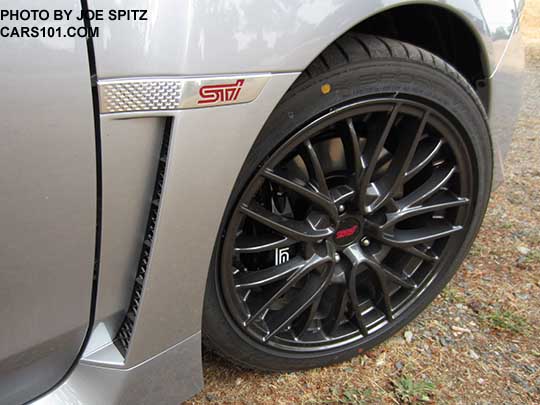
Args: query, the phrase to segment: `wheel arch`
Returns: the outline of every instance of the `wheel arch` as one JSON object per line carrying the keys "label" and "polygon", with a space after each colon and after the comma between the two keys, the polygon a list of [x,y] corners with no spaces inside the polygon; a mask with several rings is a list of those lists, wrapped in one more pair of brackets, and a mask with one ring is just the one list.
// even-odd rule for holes
{"label": "wheel arch", "polygon": [[[458,72],[464,76],[480,98],[486,111],[489,112],[490,91],[488,79],[495,63],[493,59],[487,22],[478,3],[471,1],[468,9],[458,8],[449,4],[431,1],[422,3],[406,4],[402,2],[390,5],[371,14],[366,16],[345,31],[342,35],[352,32],[381,36],[409,43],[427,50],[452,65]],[[305,67],[305,69],[325,51],[326,47]],[[333,39],[327,46],[334,43],[339,37]]]}
{"label": "wheel arch", "polygon": [[[351,30],[368,34],[379,35],[406,42],[425,49],[438,56],[455,67],[467,80],[480,97],[487,112],[489,109],[489,83],[485,79],[490,75],[490,70],[486,46],[479,31],[474,27],[468,19],[447,7],[429,4],[413,4],[393,7],[364,20]],[[416,20],[411,19],[411,15],[415,16]]]}

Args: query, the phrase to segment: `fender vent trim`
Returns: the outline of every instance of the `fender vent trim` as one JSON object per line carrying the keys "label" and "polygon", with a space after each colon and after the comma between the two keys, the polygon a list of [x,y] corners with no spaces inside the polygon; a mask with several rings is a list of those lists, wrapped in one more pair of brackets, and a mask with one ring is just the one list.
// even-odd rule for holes
{"label": "fender vent trim", "polygon": [[170,136],[173,118],[167,118],[165,126],[154,187],[143,244],[142,245],[138,267],[133,287],[130,303],[126,314],[115,339],[115,343],[122,354],[126,358],[132,337],[139,309],[142,301],[143,291],[153,246],[153,241],[155,233],[161,200],[169,151]]}

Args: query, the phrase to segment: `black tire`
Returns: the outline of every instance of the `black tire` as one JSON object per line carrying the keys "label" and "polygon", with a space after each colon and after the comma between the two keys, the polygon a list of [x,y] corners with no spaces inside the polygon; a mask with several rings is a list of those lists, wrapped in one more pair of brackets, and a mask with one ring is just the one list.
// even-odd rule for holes
{"label": "black tire", "polygon": [[[243,367],[274,371],[296,370],[322,366],[346,360],[384,341],[414,319],[439,293],[455,273],[468,251],[477,234],[486,210],[492,184],[492,150],[486,114],[478,97],[466,80],[452,67],[436,56],[422,49],[399,41],[353,33],[348,33],[328,47],[306,70],[293,85],[273,112],[252,148],[238,178],[225,213],[214,252],[208,279],[204,306],[203,333],[205,344],[222,356]],[[443,114],[455,125],[470,156],[471,184],[471,204],[466,228],[458,244],[450,245],[451,252],[443,256],[437,265],[441,270],[422,294],[397,318],[380,330],[354,342],[318,351],[297,351],[271,347],[250,336],[228,310],[223,297],[220,275],[220,260],[227,228],[239,200],[259,169],[275,151],[296,133],[326,113],[359,100],[371,100],[382,96],[418,100]],[[325,92],[321,91],[323,84],[329,84]]]}

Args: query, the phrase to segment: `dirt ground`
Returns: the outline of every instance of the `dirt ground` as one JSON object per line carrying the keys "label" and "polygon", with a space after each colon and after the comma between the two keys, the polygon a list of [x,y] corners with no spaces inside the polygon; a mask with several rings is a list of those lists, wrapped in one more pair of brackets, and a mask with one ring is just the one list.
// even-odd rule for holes
{"label": "dirt ground", "polygon": [[524,106],[506,164],[506,182],[493,194],[483,227],[471,252],[454,280],[426,311],[400,334],[371,351],[348,362],[325,368],[286,374],[268,374],[240,369],[207,352],[204,356],[205,390],[188,403],[397,403],[415,403],[420,402],[470,404],[540,404],[540,260],[540,72],[540,0],[528,0],[526,14],[522,22],[522,32],[527,45],[527,92]]}

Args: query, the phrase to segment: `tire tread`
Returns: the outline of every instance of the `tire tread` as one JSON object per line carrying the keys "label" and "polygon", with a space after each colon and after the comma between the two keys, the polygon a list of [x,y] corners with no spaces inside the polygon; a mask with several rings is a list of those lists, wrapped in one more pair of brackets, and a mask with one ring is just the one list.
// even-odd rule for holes
{"label": "tire tread", "polygon": [[333,70],[347,65],[360,63],[372,60],[389,59],[396,59],[405,60],[432,68],[449,77],[462,88],[463,88],[474,101],[482,115],[487,121],[487,114],[480,99],[473,88],[461,74],[452,66],[439,57],[424,49],[403,41],[359,33],[351,32],[342,36],[324,50],[308,67],[300,77],[293,85],[292,90],[311,80],[317,80],[319,76],[326,74]]}

